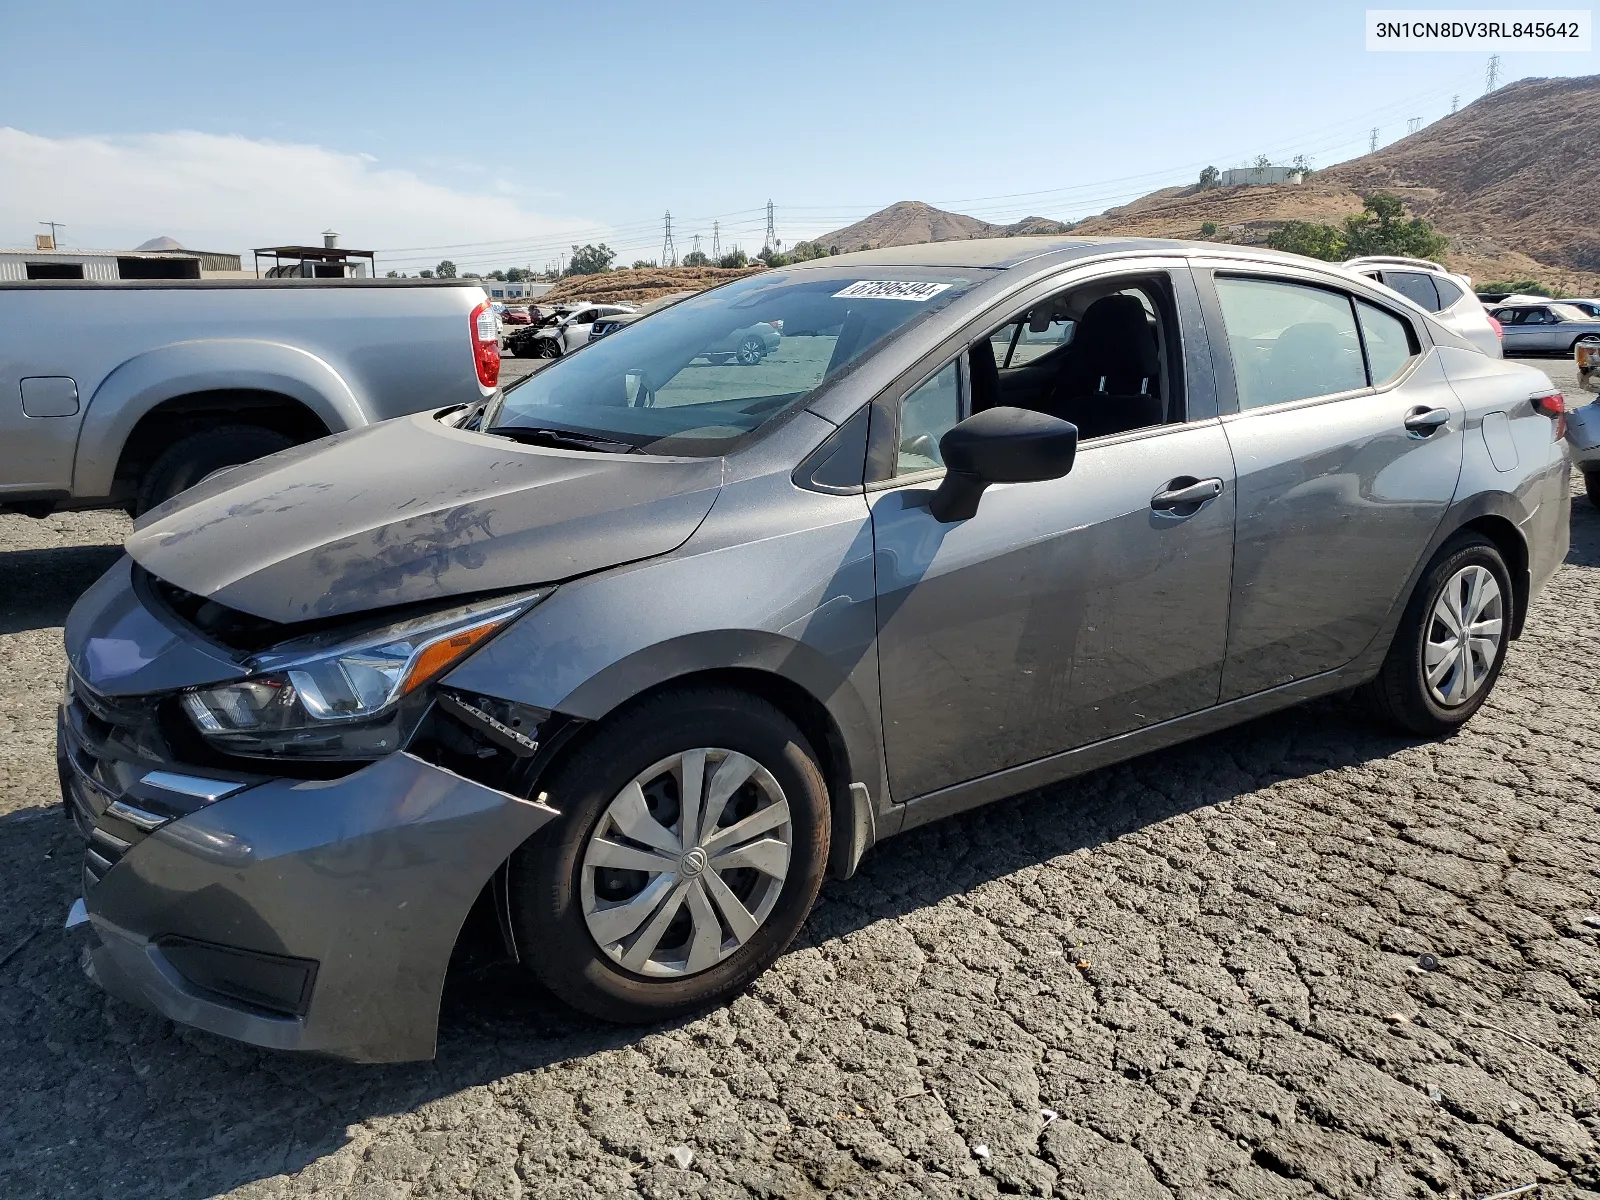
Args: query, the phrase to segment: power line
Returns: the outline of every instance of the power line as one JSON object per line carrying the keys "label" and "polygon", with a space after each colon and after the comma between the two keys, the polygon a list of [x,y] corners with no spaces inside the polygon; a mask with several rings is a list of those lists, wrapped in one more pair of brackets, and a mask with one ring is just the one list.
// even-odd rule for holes
{"label": "power line", "polygon": [[1375,126],[1370,130],[1369,145],[1369,153],[1375,152],[1377,148],[1379,133],[1379,127]]}
{"label": "power line", "polygon": [[1490,56],[1487,64],[1485,94],[1494,91],[1498,83],[1501,61],[1500,56],[1496,54]]}
{"label": "power line", "polygon": [[57,229],[66,227],[64,223],[53,221],[40,221],[39,224],[49,226],[51,231],[50,235],[52,248],[58,248],[57,235]]}
{"label": "power line", "polygon": [[711,253],[713,260],[719,260],[722,256],[720,237],[720,230],[718,221],[713,221],[712,248]]}
{"label": "power line", "polygon": [[1452,95],[1450,112],[1453,116],[1458,111],[1459,101],[1459,93]]}
{"label": "power line", "polygon": [[1422,117],[1414,117],[1407,120],[1407,128],[1408,136],[1419,131],[1422,125]]}
{"label": "power line", "polygon": [[671,215],[669,209],[665,215],[665,230],[660,262],[661,266],[677,266],[676,250],[673,236]]}
{"label": "power line", "polygon": [[774,206],[773,201],[769,198],[766,207],[766,229],[763,250],[763,254],[768,254],[776,248],[777,241],[775,231]]}

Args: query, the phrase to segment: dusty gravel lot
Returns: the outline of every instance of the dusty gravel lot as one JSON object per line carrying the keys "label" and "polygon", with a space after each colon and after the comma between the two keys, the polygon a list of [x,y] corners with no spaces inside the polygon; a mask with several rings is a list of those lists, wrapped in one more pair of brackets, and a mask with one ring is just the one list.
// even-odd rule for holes
{"label": "dusty gravel lot", "polygon": [[1537,607],[1490,704],[1459,737],[1421,744],[1377,733],[1347,704],[1319,703],[919,831],[874,850],[855,881],[829,884],[799,943],[745,998],[700,1019],[641,1032],[603,1028],[557,1012],[505,968],[462,969],[452,983],[436,1062],[374,1069],[265,1053],[180,1028],[105,997],[81,976],[59,922],[77,891],[79,848],[58,808],[51,756],[61,621],[75,594],[114,558],[126,522],[104,514],[0,519],[0,1123],[0,1196],[31,1196],[962,1196],[1477,1197],[1537,1183],[1537,1196],[1600,1196],[1600,581],[1600,511],[1577,502],[1571,556]]}

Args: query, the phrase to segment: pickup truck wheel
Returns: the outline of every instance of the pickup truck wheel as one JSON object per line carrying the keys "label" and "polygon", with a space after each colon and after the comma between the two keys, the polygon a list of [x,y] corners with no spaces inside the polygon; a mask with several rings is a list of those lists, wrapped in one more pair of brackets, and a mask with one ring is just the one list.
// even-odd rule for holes
{"label": "pickup truck wheel", "polygon": [[1384,722],[1411,733],[1426,736],[1448,735],[1466,723],[1490,695],[1502,668],[1513,625],[1514,595],[1508,570],[1497,547],[1485,537],[1467,533],[1446,543],[1429,563],[1407,606],[1379,675],[1363,689],[1370,708]]}
{"label": "pickup truck wheel", "polygon": [[720,686],[664,692],[609,723],[541,785],[564,818],[525,843],[510,860],[510,922],[531,969],[547,989],[579,1011],[620,1024],[658,1021],[727,1001],[767,968],[800,930],[819,890],[827,862],[830,830],[828,791],[805,736],[780,710],[753,695]]}
{"label": "pickup truck wheel", "polygon": [[255,426],[226,426],[196,433],[177,441],[155,459],[147,471],[137,497],[135,516],[140,515],[189,488],[221,469],[242,464],[293,446],[296,440],[280,432]]}

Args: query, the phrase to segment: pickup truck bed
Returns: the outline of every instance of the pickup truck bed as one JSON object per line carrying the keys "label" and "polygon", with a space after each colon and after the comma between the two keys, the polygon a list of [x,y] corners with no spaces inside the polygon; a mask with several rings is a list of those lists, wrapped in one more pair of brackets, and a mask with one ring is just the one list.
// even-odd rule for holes
{"label": "pickup truck bed", "polygon": [[474,281],[285,279],[120,282],[42,281],[0,283],[0,509],[41,515],[61,509],[118,506],[141,512],[217,470],[302,442],[426,408],[476,401],[494,392],[498,353],[481,355],[479,314],[487,298]]}

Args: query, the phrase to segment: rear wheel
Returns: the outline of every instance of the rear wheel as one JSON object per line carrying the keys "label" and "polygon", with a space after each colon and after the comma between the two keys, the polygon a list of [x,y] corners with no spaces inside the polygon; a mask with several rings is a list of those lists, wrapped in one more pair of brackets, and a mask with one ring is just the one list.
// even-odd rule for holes
{"label": "rear wheel", "polygon": [[511,863],[512,921],[519,945],[531,947],[530,966],[553,993],[582,1012],[620,1023],[652,1022],[719,1003],[739,992],[776,959],[800,929],[820,887],[829,851],[829,805],[821,771],[803,735],[778,709],[753,696],[730,689],[704,688],[665,693],[616,718],[558,770],[545,789],[564,819],[518,849]]}
{"label": "rear wheel", "polygon": [[1569,353],[1575,355],[1576,351],[1579,346],[1600,347],[1600,335],[1594,334],[1588,334],[1576,339],[1570,348]]}
{"label": "rear wheel", "polygon": [[1487,538],[1467,533],[1448,542],[1430,563],[1409,602],[1379,675],[1364,688],[1367,701],[1378,717],[1415,735],[1435,736],[1452,732],[1469,720],[1487,698],[1501,672],[1512,626],[1514,597],[1509,573],[1500,552]]}
{"label": "rear wheel", "polygon": [[176,442],[157,457],[146,472],[137,497],[135,516],[140,515],[225,468],[249,462],[295,445],[295,439],[277,431],[255,426],[225,426],[195,433]]}

